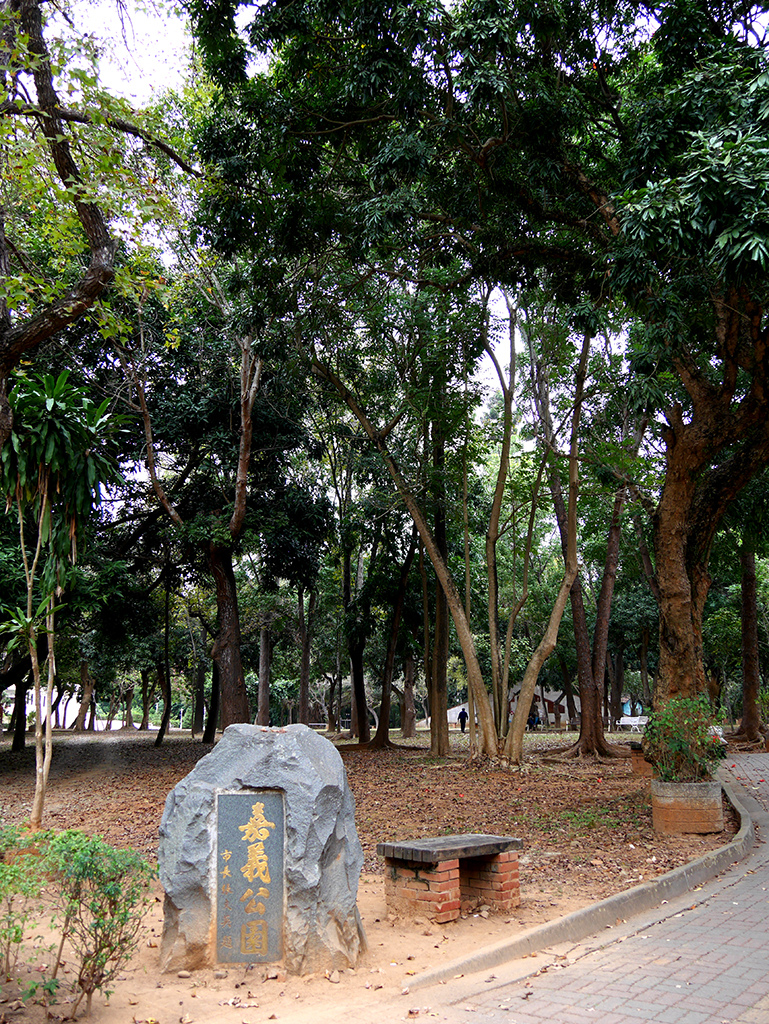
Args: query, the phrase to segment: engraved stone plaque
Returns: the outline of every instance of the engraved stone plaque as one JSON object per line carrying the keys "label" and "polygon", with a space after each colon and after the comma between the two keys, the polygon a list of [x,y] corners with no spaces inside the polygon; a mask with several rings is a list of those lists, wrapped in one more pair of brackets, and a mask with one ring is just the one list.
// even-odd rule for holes
{"label": "engraved stone plaque", "polygon": [[284,812],[283,793],[275,790],[242,790],[235,793],[220,793],[217,798],[216,917],[217,961],[222,962],[268,963],[281,960],[283,952],[284,890]]}

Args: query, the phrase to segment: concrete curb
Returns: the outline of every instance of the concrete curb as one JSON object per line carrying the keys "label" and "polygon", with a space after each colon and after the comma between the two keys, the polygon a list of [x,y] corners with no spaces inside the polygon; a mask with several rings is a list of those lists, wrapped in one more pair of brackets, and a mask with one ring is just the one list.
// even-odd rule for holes
{"label": "concrete curb", "polygon": [[733,840],[723,847],[645,883],[562,917],[538,926],[515,937],[478,950],[469,956],[456,959],[409,979],[409,990],[436,984],[455,977],[485,970],[560,943],[579,941],[621,921],[652,909],[714,878],[725,870],[746,857],[754,845],[756,838],[752,817],[742,797],[721,773],[720,779],[728,800],[740,817],[741,826]]}

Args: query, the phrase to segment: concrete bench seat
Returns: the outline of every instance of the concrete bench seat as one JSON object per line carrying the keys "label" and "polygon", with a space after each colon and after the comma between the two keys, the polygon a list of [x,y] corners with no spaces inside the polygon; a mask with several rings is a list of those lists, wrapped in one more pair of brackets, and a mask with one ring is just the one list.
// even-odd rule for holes
{"label": "concrete bench seat", "polygon": [[388,910],[409,916],[424,915],[438,924],[458,919],[461,911],[485,904],[492,910],[506,912],[520,904],[518,857],[523,844],[521,839],[483,834],[464,834],[421,839],[408,842],[377,844],[377,853],[385,859],[385,891]]}

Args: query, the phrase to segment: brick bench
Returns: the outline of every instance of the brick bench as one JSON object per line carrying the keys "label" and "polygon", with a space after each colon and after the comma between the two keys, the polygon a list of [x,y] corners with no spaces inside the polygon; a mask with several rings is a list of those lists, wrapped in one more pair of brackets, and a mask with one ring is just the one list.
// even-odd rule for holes
{"label": "brick bench", "polygon": [[490,909],[505,912],[520,904],[520,891],[518,865],[518,853],[523,844],[521,839],[481,834],[466,834],[425,839],[404,843],[378,843],[376,852],[385,859],[385,892],[388,909],[409,916],[424,915],[436,923],[444,923],[458,918],[462,909],[467,909],[478,903],[488,905]]}

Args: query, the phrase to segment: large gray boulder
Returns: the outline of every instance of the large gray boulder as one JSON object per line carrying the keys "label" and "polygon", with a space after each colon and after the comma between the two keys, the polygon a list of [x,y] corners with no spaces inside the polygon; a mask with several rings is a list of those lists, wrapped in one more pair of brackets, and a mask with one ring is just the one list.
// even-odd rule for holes
{"label": "large gray boulder", "polygon": [[161,824],[158,854],[160,880],[165,891],[165,916],[160,965],[164,971],[212,966],[216,961],[216,861],[217,839],[216,798],[218,793],[270,789],[284,792],[285,836],[283,963],[289,973],[301,974],[354,966],[367,943],[355,900],[364,857],[354,823],[354,803],[340,755],[329,741],[300,724],[277,729],[245,725],[230,725],[215,748],[168,795]]}

